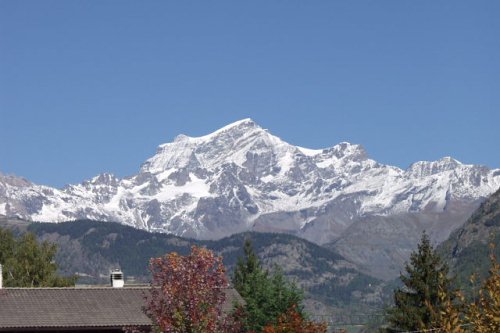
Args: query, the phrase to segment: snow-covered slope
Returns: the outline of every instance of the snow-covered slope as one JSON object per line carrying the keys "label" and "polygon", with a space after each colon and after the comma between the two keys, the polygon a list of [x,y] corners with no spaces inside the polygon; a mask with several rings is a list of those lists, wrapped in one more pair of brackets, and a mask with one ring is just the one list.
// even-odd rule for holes
{"label": "snow-covered slope", "polygon": [[[109,174],[102,174],[82,183],[58,189],[33,184],[24,179],[0,174],[0,214],[33,220],[55,222],[85,218],[119,222],[151,231],[159,231],[203,239],[217,238],[248,229],[290,232],[320,243],[336,240],[355,222],[370,216],[393,216],[397,214],[445,213],[453,218],[453,211],[473,210],[478,203],[500,187],[500,169],[492,170],[485,167],[463,164],[449,157],[433,162],[417,162],[405,170],[382,164],[368,158],[363,147],[345,142],[324,150],[311,150],[291,145],[272,135],[249,119],[244,119],[202,137],[177,136],[173,142],[160,145],[156,154],[145,162],[137,175],[121,179]],[[464,221],[457,221],[449,230],[457,227]]]}

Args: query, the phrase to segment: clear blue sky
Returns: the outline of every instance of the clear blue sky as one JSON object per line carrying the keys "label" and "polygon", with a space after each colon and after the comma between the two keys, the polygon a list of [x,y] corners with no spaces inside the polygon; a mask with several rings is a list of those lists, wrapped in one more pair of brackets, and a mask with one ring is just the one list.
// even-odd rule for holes
{"label": "clear blue sky", "polygon": [[182,133],[193,136],[206,134],[236,120],[248,117],[290,143],[311,148],[328,147],[342,141],[363,144],[374,160],[404,168],[418,160],[433,160],[450,155],[464,162],[500,168],[500,1],[460,1],[456,0],[329,1],[45,1],[0,0],[0,171],[25,177],[37,183],[55,186],[79,182],[102,172],[112,172],[121,177],[136,173],[143,161],[154,154],[157,146]]}

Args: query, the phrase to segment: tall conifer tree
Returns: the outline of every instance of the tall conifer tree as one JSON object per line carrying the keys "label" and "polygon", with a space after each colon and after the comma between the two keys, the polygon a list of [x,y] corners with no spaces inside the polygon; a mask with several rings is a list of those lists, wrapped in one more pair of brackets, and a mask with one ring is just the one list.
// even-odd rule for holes
{"label": "tall conifer tree", "polygon": [[389,325],[388,332],[401,331],[409,331],[427,329],[432,328],[433,315],[432,311],[443,311],[447,305],[443,303],[443,297],[440,297],[440,293],[445,293],[452,296],[451,287],[451,280],[447,277],[448,271],[448,266],[441,259],[432,246],[426,233],[424,232],[418,247],[417,251],[412,253],[410,257],[410,262],[405,265],[406,274],[401,274],[400,278],[404,286],[394,291],[394,306],[388,310],[387,317]]}
{"label": "tall conifer tree", "polygon": [[234,272],[232,282],[234,287],[242,296],[245,291],[244,285],[248,282],[251,276],[257,272],[262,270],[259,260],[254,251],[250,240],[246,239],[244,243],[244,259],[240,257],[238,259],[235,271]]}
{"label": "tall conifer tree", "polygon": [[244,258],[239,258],[236,268],[233,275],[232,282],[235,288],[244,299],[246,303],[244,308],[245,318],[244,328],[248,331],[260,333],[267,324],[274,324],[281,315],[286,313],[294,305],[300,316],[303,316],[302,308],[300,304],[303,298],[302,292],[293,284],[287,281],[281,270],[277,269],[271,274],[263,270],[257,256],[254,251],[250,240],[246,239],[244,245]]}

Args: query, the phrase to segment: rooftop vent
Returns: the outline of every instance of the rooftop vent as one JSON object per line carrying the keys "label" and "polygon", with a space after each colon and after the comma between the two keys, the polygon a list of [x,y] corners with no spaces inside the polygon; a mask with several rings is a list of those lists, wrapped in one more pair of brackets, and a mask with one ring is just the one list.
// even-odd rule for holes
{"label": "rooftop vent", "polygon": [[110,274],[110,278],[111,286],[114,288],[120,288],[124,287],[124,282],[123,273],[118,269],[114,269]]}

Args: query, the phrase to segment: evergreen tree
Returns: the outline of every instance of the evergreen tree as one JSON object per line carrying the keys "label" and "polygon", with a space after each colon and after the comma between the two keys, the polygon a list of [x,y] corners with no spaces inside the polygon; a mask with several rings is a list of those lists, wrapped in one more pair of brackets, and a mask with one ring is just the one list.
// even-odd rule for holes
{"label": "evergreen tree", "polygon": [[244,259],[239,258],[232,280],[234,286],[246,302],[245,309],[244,328],[248,331],[261,332],[266,325],[271,324],[275,324],[278,318],[287,312],[291,307],[295,306],[296,311],[303,317],[304,315],[300,304],[303,298],[302,292],[292,283],[288,282],[280,269],[276,269],[272,274],[267,271],[263,270],[248,238],[244,245],[244,251],[245,255]]}
{"label": "evergreen tree", "polygon": [[451,280],[447,277],[448,271],[448,266],[444,263],[431,245],[428,237],[424,231],[417,250],[410,255],[410,262],[405,265],[406,274],[401,274],[400,278],[404,284],[403,288],[395,289],[394,296],[394,306],[387,311],[387,318],[389,325],[388,331],[409,331],[427,329],[432,328],[432,322],[434,318],[434,312],[440,312],[446,310],[447,297],[443,297],[440,293],[444,293],[451,296]]}
{"label": "evergreen tree", "polygon": [[244,290],[244,285],[249,279],[251,275],[258,271],[262,270],[257,256],[254,251],[250,240],[246,239],[244,243],[244,259],[240,257],[238,258],[232,281],[234,288],[240,292]]}
{"label": "evergreen tree", "polygon": [[57,274],[57,266],[54,262],[54,258],[57,250],[57,245],[46,242],[39,243],[33,233],[27,233],[16,239],[9,230],[0,230],[0,262],[3,266],[3,273],[4,283],[6,287],[61,287],[74,286],[77,277],[62,277]]}

